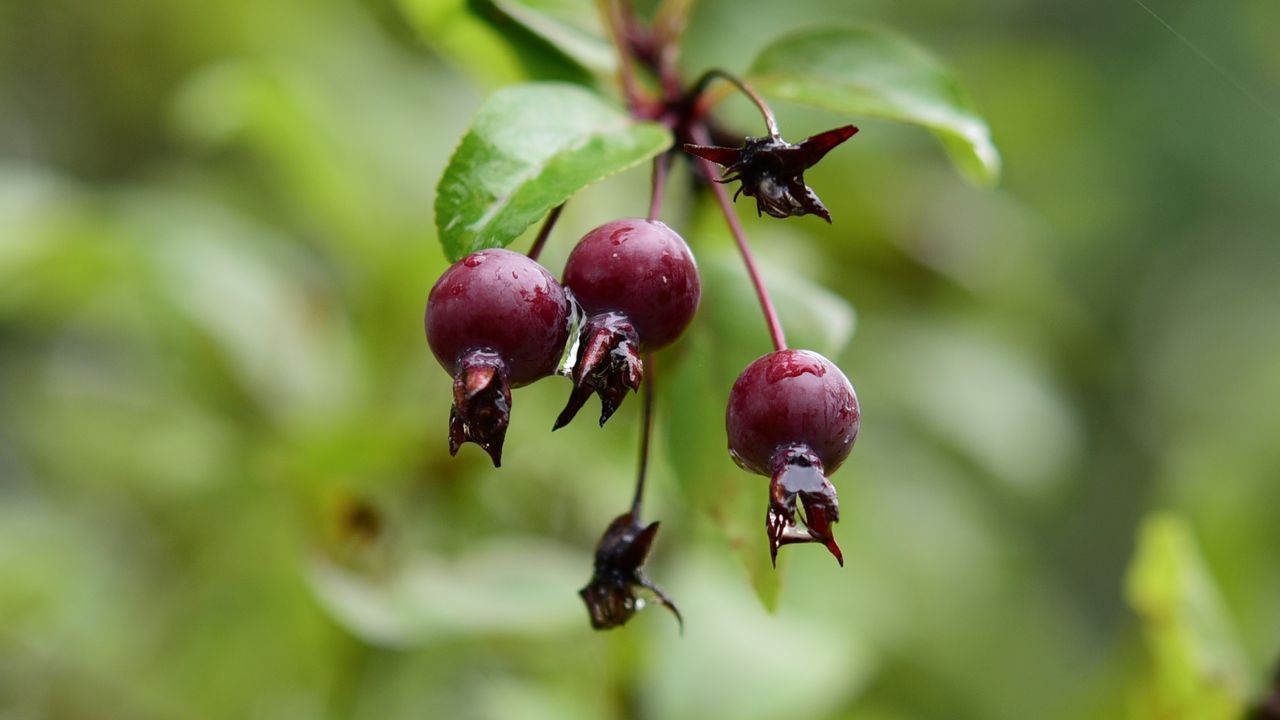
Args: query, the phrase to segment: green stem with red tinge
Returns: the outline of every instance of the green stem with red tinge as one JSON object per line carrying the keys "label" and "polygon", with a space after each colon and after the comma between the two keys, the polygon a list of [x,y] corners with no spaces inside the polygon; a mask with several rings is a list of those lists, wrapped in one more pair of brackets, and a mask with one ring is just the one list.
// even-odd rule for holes
{"label": "green stem with red tinge", "polygon": [[544,247],[564,207],[564,203],[562,203],[550,211],[531,247],[527,254],[529,258],[536,261]]}
{"label": "green stem with red tinge", "polygon": [[[694,161],[710,185],[737,245],[758,298],[774,348],[781,351],[787,347],[781,324],[746,239],[745,232],[733,208],[727,192],[718,181],[716,170],[710,162],[699,159]],[[668,112],[679,110],[687,116],[669,121],[676,127],[686,127],[690,139],[701,145],[712,145],[712,140],[708,126],[699,119],[699,100],[712,80],[719,78],[730,82],[751,99],[763,117],[770,135],[776,137],[780,135],[776,119],[770,107],[749,84],[724,70],[712,69],[701,76],[687,94],[677,100],[668,99]],[[621,60],[620,72],[623,88],[633,115],[644,117],[635,74],[634,59],[627,27],[635,19],[620,16],[625,6],[620,6],[617,0],[600,0]],[[654,194],[650,206],[650,219],[656,219],[666,172],[665,162],[661,158],[655,159],[653,184]],[[658,54],[660,67],[653,68],[661,78],[676,78],[675,68],[669,64],[676,54],[660,47]]]}
{"label": "green stem with red tinge", "polygon": [[669,164],[669,154],[665,152],[654,158],[652,178],[651,200],[647,220],[652,221],[657,221],[660,214]]}
{"label": "green stem with red tinge", "polygon": [[[739,219],[733,209],[732,201],[723,185],[717,182],[717,172],[712,162],[696,158],[696,163],[709,183],[737,245],[758,298],[775,350],[781,351],[787,347],[782,327],[774,306],[760,274]],[[703,145],[710,144],[710,136],[705,126],[699,125],[692,129],[692,135],[696,142]]]}
{"label": "green stem with red tinge", "polygon": [[716,68],[707,71],[696,81],[689,94],[690,101],[688,105],[694,109],[695,121],[701,113],[698,109],[698,103],[711,81],[718,78],[729,82],[750,99],[760,112],[766,124],[768,132],[771,137],[780,137],[780,133],[776,119],[770,107],[751,85],[736,76],[721,69]]}
{"label": "green stem with red tinge", "polygon": [[627,105],[633,115],[641,115],[641,109],[645,104],[637,80],[635,70],[635,59],[633,55],[630,34],[627,30],[634,21],[634,11],[628,6],[621,6],[619,0],[597,0],[615,47],[617,48],[619,57],[619,78]]}

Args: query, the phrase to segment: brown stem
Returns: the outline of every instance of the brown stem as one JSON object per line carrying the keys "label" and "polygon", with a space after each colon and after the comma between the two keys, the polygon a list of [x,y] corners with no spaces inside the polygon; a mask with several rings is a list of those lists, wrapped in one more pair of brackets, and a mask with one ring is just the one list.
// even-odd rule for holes
{"label": "brown stem", "polygon": [[632,51],[631,40],[628,30],[629,16],[623,13],[630,8],[619,5],[626,0],[597,0],[619,56],[619,76],[627,106],[633,115],[639,115],[644,104],[636,77],[635,62]]}
{"label": "brown stem", "polygon": [[669,104],[680,104],[684,97],[684,91],[679,77],[678,62],[681,42],[687,19],[684,15],[672,9],[672,3],[662,3],[653,21],[654,63],[653,69],[659,79],[665,99]]}
{"label": "brown stem", "polygon": [[632,518],[639,521],[646,479],[652,432],[654,408],[654,361],[652,353],[646,353],[643,360],[646,371],[646,378],[644,384],[641,426],[642,424],[637,481],[631,511]]}
{"label": "brown stem", "polygon": [[663,201],[663,194],[665,186],[669,162],[669,154],[664,152],[654,158],[653,166],[651,200],[647,220],[654,221],[658,219]]}
{"label": "brown stem", "polygon": [[564,207],[564,203],[562,203],[550,211],[527,254],[529,258],[536,261],[544,247],[548,238]]}
{"label": "brown stem", "polygon": [[[717,172],[712,162],[696,157],[695,162],[701,170],[717,199],[730,230],[734,237],[752,283],[755,289],[775,349],[780,351],[787,348],[782,327],[772,302],[758,270],[752,253],[747,243],[745,233],[733,208],[732,202],[724,186],[718,182]],[[698,144],[706,145],[711,144],[710,134],[705,125],[697,124],[691,130],[691,135]]]}
{"label": "brown stem", "polygon": [[678,60],[679,46],[677,42],[673,41],[660,45],[658,51],[658,67],[657,72],[665,95],[669,102],[678,102],[683,96],[678,67]]}
{"label": "brown stem", "polygon": [[689,106],[694,108],[697,115],[697,101],[711,81],[719,78],[727,81],[734,85],[754,103],[763,117],[767,127],[768,132],[771,137],[779,137],[780,133],[775,116],[765,100],[745,81],[721,69],[716,68],[706,71],[695,83],[688,96],[690,100]]}

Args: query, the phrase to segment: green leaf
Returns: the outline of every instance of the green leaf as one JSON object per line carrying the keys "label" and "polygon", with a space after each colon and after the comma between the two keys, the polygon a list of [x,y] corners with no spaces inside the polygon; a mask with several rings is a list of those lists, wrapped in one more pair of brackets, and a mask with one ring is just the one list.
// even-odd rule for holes
{"label": "green leaf", "polygon": [[398,6],[418,35],[436,47],[440,52],[483,80],[493,84],[527,79],[518,52],[495,30],[468,9],[466,0],[397,0]]}
{"label": "green leaf", "polygon": [[768,95],[842,113],[875,117],[923,126],[934,132],[960,170],[970,179],[983,184],[995,183],[1000,173],[1000,158],[985,121],[975,112],[969,98],[953,75],[935,58],[913,42],[883,30],[865,27],[807,30],[783,38],[766,47],[755,60],[747,76],[751,83]]}
{"label": "green leaf", "polygon": [[482,105],[471,127],[450,160],[438,187],[435,205],[438,234],[450,261],[480,249],[505,246],[551,209],[594,182],[658,155],[672,145],[671,133],[660,124],[636,121],[579,86],[555,83],[536,83],[509,87],[495,93]]}
{"label": "green leaf", "polygon": [[617,57],[612,45],[607,39],[594,3],[590,0],[493,0],[495,6],[508,16],[586,68],[601,74],[612,74],[617,68]]}
{"label": "green leaf", "polygon": [[[660,382],[668,456],[687,504],[711,520],[748,575],[751,585],[766,608],[775,610],[788,556],[808,548],[790,548],[779,553],[777,569],[772,568],[764,526],[769,481],[738,468],[728,456],[724,411],[732,384],[747,364],[770,349],[768,333],[754,293],[735,250],[725,247],[701,250],[699,264],[703,282],[703,301],[696,320],[680,344],[681,361]],[[765,280],[788,334],[791,346],[812,349],[834,358],[841,352],[853,333],[854,311],[846,302],[779,264],[766,265]],[[708,223],[718,219],[709,216],[705,228],[700,224],[695,234],[705,242],[725,233]]]}
{"label": "green leaf", "polygon": [[581,70],[572,54],[568,54],[553,41],[548,45],[546,35],[536,32],[529,34],[527,25],[505,15],[492,2],[468,0],[396,0],[396,4],[418,36],[469,76],[485,85],[496,86],[533,79],[547,79],[588,82],[591,78]]}
{"label": "green leaf", "polygon": [[1142,697],[1148,718],[1196,718],[1200,720],[1233,720],[1240,716],[1248,680],[1247,664],[1223,602],[1196,545],[1191,529],[1180,516],[1159,512],[1146,518],[1141,526],[1136,554],[1127,576],[1127,597],[1131,606],[1139,616],[1151,659],[1150,683]]}

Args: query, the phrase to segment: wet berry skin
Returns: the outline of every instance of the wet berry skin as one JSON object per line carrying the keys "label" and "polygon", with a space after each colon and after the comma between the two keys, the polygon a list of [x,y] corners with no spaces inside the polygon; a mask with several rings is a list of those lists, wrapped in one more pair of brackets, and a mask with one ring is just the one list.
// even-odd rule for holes
{"label": "wet berry skin", "polygon": [[485,348],[493,351],[505,362],[511,386],[521,386],[554,373],[567,343],[569,306],[562,287],[542,266],[524,255],[503,249],[488,249],[473,253],[452,266],[439,278],[429,295],[425,320],[427,338],[434,355],[447,372],[456,376],[461,358],[469,351]]}
{"label": "wet berry skin", "polygon": [[858,433],[860,414],[856,395],[850,382],[838,367],[819,354],[805,350],[784,350],[761,356],[743,371],[732,388],[727,411],[727,428],[730,449],[736,459],[745,469],[768,476],[774,473],[775,454],[779,448],[790,445],[805,445],[816,454],[828,474],[833,473],[848,456]]}
{"label": "wet berry skin", "polygon": [[[780,545],[796,543],[822,543],[842,566],[844,560],[831,526],[839,520],[838,495],[827,477],[846,460],[859,430],[860,412],[854,388],[838,367],[817,353],[804,350],[781,350],[759,357],[742,372],[731,391],[725,419],[730,451],[735,461],[746,470],[770,477],[766,529],[774,564]],[[798,506],[804,505],[803,517],[797,514]]]}
{"label": "wet berry skin", "polygon": [[453,400],[449,423],[449,452],[455,456],[463,443],[474,442],[489,454],[495,467],[499,466],[512,403],[511,389],[555,373],[568,340],[570,305],[561,285],[540,265],[524,255],[501,249],[490,249],[472,253],[446,270],[431,290],[427,304],[425,323],[429,346],[441,365],[453,378]]}
{"label": "wet berry skin", "polygon": [[562,281],[589,315],[620,311],[634,326],[643,352],[661,349],[675,341],[691,321],[700,302],[700,280],[693,256],[684,240],[663,222],[629,218],[606,223],[585,235],[568,257]]}

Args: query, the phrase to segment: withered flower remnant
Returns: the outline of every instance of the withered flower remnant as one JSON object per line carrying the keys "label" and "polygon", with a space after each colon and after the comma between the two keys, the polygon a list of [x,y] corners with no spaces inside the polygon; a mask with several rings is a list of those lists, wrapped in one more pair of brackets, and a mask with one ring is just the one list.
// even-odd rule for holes
{"label": "withered flower remnant", "polygon": [[579,592],[588,609],[592,626],[596,630],[610,629],[624,624],[638,611],[644,607],[644,600],[637,596],[637,588],[644,588],[653,593],[657,601],[671,611],[682,629],[684,621],[675,605],[665,593],[644,575],[642,566],[650,550],[659,525],[656,521],[646,526],[642,525],[633,513],[626,513],[613,520],[597,545],[592,580]]}
{"label": "withered flower remnant", "polygon": [[574,387],[567,405],[556,420],[553,430],[561,428],[569,423],[594,392],[601,400],[600,426],[604,425],[617,409],[629,391],[637,391],[643,378],[643,365],[639,353],[639,339],[633,324],[621,312],[608,312],[589,318],[581,331],[582,345],[577,363],[573,370]]}
{"label": "withered flower remnant", "polygon": [[502,449],[510,417],[511,399],[510,385],[505,365],[496,353],[483,349],[472,352],[460,359],[453,385],[453,401],[449,421],[449,452],[455,456],[463,443],[472,442],[480,446],[491,458],[495,467],[500,466]]}
{"label": "withered flower remnant", "polygon": [[833,220],[818,196],[804,183],[803,172],[818,162],[832,149],[854,135],[859,129],[850,125],[816,134],[798,144],[789,143],[779,136],[746,137],[741,148],[686,144],[683,148],[685,152],[723,166],[726,172],[719,182],[727,183],[740,180],[742,184],[734,196],[735,201],[741,193],[756,199],[758,213],[766,213],[779,219],[795,215],[816,214],[829,223]]}

